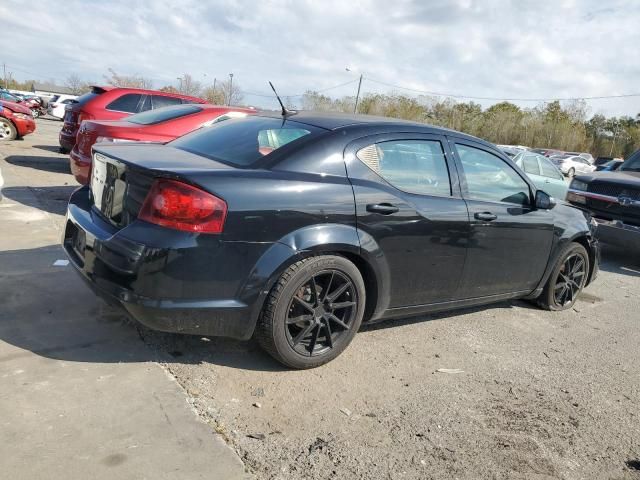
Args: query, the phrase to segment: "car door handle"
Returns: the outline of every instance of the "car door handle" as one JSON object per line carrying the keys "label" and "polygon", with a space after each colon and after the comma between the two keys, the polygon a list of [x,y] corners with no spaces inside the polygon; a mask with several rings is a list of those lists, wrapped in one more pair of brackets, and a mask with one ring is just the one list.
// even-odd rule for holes
{"label": "car door handle", "polygon": [[478,212],[474,214],[474,218],[478,220],[485,221],[492,221],[496,219],[497,219],[497,215],[493,214],[489,212]]}
{"label": "car door handle", "polygon": [[379,204],[368,204],[365,209],[369,212],[382,214],[387,215],[395,213],[399,211],[398,207],[388,203],[383,203]]}

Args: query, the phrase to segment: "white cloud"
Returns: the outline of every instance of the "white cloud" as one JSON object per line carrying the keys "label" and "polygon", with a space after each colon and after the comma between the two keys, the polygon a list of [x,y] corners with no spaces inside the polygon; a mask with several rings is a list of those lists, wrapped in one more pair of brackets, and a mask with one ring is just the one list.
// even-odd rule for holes
{"label": "white cloud", "polygon": [[[20,47],[3,52],[3,59],[18,78],[34,77],[64,79],[72,73],[99,83],[109,67],[120,73],[144,75],[153,79],[157,87],[176,82],[176,77],[186,72],[201,81],[225,78],[232,71],[236,82],[249,92],[268,92],[267,80],[272,80],[284,95],[329,87],[358,77],[344,69],[353,65],[368,78],[424,90],[503,98],[596,96],[639,92],[640,65],[639,40],[640,3],[632,1],[613,0],[604,5],[599,0],[571,1],[517,1],[377,0],[344,1],[224,0],[209,3],[198,0],[96,1],[70,0],[63,3],[53,0],[32,0],[27,11],[22,0],[4,0],[0,6],[4,37]],[[591,102],[592,111],[634,115],[640,111],[640,98]],[[389,91],[387,87],[364,81],[363,91]],[[331,92],[340,95],[353,93],[355,84]],[[266,100],[246,95],[246,100],[261,104]]]}

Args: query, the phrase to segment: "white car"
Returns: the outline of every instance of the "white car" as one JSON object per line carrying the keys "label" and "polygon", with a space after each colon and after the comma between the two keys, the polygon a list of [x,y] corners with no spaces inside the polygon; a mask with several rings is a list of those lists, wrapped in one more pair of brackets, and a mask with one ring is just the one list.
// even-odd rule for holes
{"label": "white car", "polygon": [[588,160],[578,155],[554,155],[549,158],[554,164],[557,167],[561,170],[563,174],[570,178],[579,173],[590,173],[596,170],[595,166],[590,164]]}
{"label": "white car", "polygon": [[61,120],[64,118],[66,105],[74,102],[77,98],[77,96],[67,95],[62,94],[60,95],[54,95],[49,101],[47,109],[48,114],[57,118]]}

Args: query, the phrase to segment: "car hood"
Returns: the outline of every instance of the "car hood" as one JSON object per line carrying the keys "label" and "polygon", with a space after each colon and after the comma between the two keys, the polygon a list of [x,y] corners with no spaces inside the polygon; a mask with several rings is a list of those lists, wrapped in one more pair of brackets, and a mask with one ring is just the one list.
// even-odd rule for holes
{"label": "car hood", "polygon": [[628,186],[640,187],[640,172],[622,171],[599,171],[588,174],[577,175],[575,179],[589,183],[597,182],[598,183],[604,183]]}
{"label": "car hood", "polygon": [[31,110],[27,107],[14,102],[0,100],[0,105],[16,113],[20,113],[31,114]]}

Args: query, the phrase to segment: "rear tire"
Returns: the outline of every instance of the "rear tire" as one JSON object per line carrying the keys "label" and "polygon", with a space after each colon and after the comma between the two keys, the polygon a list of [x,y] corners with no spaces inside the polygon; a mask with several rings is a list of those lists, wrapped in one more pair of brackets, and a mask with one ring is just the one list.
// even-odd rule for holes
{"label": "rear tire", "polygon": [[17,137],[17,131],[15,127],[12,122],[4,118],[0,118],[0,141],[4,141],[15,140]]}
{"label": "rear tire", "polygon": [[587,280],[589,269],[589,257],[585,248],[579,243],[572,242],[562,252],[540,296],[536,299],[536,303],[542,308],[547,310],[556,311],[566,310],[573,307]]}
{"label": "rear tire", "polygon": [[255,336],[262,348],[280,363],[295,369],[305,369],[317,367],[336,358],[350,343],[361,325],[365,306],[365,287],[361,273],[355,265],[344,257],[333,255],[306,258],[295,263],[284,272],[268,296],[257,326]]}

